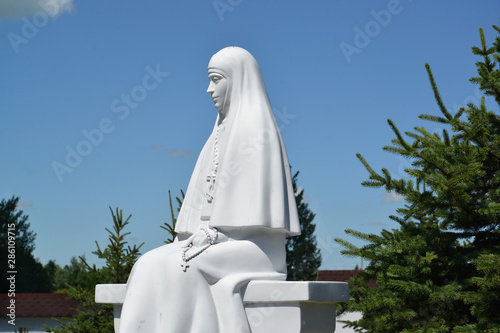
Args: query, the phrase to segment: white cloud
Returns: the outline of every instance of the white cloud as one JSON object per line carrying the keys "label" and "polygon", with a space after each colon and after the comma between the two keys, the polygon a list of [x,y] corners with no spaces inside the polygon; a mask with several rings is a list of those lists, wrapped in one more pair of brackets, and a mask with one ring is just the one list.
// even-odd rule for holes
{"label": "white cloud", "polygon": [[190,158],[195,157],[195,154],[193,152],[187,151],[180,149],[170,149],[163,147],[160,143],[156,143],[155,145],[151,147],[151,148],[155,150],[158,149],[167,154],[167,156],[173,156],[177,157]]}
{"label": "white cloud", "polygon": [[31,208],[34,205],[32,201],[27,201],[29,202],[19,202],[16,208],[19,209]]}
{"label": "white cloud", "polygon": [[47,14],[54,18],[64,12],[71,12],[73,9],[73,0],[0,0],[0,19],[9,18],[19,19],[25,16],[35,14],[39,12]]}
{"label": "white cloud", "polygon": [[191,158],[195,156],[195,155],[193,152],[181,150],[182,149],[167,149],[166,151],[169,156],[177,156],[187,158]]}
{"label": "white cloud", "polygon": [[390,193],[385,193],[381,195],[382,199],[382,201],[386,203],[395,202],[400,202],[404,201],[404,196],[401,195],[394,192],[388,192]]}

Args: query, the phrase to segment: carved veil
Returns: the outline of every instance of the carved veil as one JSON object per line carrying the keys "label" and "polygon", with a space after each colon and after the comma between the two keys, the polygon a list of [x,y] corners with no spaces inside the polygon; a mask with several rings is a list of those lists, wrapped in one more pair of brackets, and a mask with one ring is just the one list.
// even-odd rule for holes
{"label": "carved veil", "polygon": [[[300,234],[300,230],[288,159],[283,140],[276,122],[259,67],[253,56],[244,49],[236,47],[227,47],[215,54],[209,62],[209,71],[214,68],[230,81],[227,93],[230,101],[228,109],[222,111],[225,115],[223,121],[218,117],[211,135],[204,147],[195,166],[177,222],[176,231],[181,234],[192,234],[207,223],[211,227],[264,227],[281,230],[289,236]],[[217,135],[219,148],[217,173],[213,191],[213,200],[207,201],[207,178],[213,159],[214,141]]]}

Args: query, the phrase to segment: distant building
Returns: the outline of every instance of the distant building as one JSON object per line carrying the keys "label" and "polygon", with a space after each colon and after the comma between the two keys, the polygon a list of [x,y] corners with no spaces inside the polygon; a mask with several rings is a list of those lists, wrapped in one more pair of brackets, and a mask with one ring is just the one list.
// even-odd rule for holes
{"label": "distant building", "polygon": [[[66,294],[42,293],[16,293],[15,297],[10,298],[7,294],[0,294],[0,309],[2,309],[0,313],[0,333],[8,332],[12,333],[16,328],[19,332],[19,327],[28,328],[31,333],[44,333],[41,329],[46,325],[50,327],[56,326],[57,322],[51,318],[71,317],[76,314],[76,309],[80,308],[80,304],[72,299],[68,299]],[[11,312],[8,308],[11,304],[11,300],[15,300],[15,326],[9,323],[12,319],[7,315]]]}
{"label": "distant building", "polygon": [[[318,274],[317,281],[332,281],[349,282],[349,281],[355,274],[360,272],[364,272],[364,270],[322,270],[324,271],[319,271]],[[374,280],[370,280],[368,284],[368,286],[373,288],[377,288],[377,284]]]}

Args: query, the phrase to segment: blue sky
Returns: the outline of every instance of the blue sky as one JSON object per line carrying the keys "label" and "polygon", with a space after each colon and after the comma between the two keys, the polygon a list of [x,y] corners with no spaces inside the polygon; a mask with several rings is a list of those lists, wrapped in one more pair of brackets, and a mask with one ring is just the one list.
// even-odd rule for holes
{"label": "blue sky", "polygon": [[417,119],[418,114],[439,114],[424,67],[425,61],[431,65],[446,105],[452,111],[469,102],[477,103],[480,93],[467,79],[475,75],[475,61],[480,60],[471,54],[471,46],[479,44],[478,28],[483,27],[489,44],[495,36],[491,25],[499,23],[500,3],[492,0],[480,1],[294,1],[235,0],[205,1],[144,1],[18,0],[0,4],[0,153],[0,197],[21,196],[21,205],[37,235],[35,255],[44,263],[51,259],[62,265],[69,263],[70,257],[85,254],[91,262],[100,263],[92,253],[96,240],[102,245],[107,244],[106,228],[113,224],[108,206],[121,208],[126,216],[132,213],[130,243],[145,242],[143,252],[162,245],[168,234],[159,226],[169,220],[168,189],[176,195],[186,188],[198,154],[213,127],[216,111],[208,93],[207,65],[211,56],[223,47],[234,45],[248,49],[259,62],[293,168],[300,171],[299,183],[316,218],[318,242],[323,254],[323,269],[352,269],[360,261],[340,255],[340,247],[333,242],[334,237],[347,238],[343,230],[350,228],[370,233],[398,226],[387,217],[404,203],[383,191],[363,188],[360,184],[368,175],[354,154],[361,153],[376,170],[386,166],[396,177],[402,177],[409,162],[381,150],[394,137],[386,121],[391,118],[403,132],[424,124],[430,131],[441,130],[440,126]]}

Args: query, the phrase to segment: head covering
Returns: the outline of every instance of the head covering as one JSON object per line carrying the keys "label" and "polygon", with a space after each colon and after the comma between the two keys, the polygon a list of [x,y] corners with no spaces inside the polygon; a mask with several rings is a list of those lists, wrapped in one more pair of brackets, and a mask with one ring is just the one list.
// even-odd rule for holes
{"label": "head covering", "polygon": [[[228,81],[228,87],[224,109],[220,112],[213,131],[202,151],[195,166],[177,222],[175,231],[179,233],[194,233],[201,227],[203,219],[209,219],[209,227],[264,227],[283,230],[288,236],[301,234],[294,192],[292,186],[289,163],[284,144],[271,107],[263,79],[257,62],[249,52],[239,47],[227,47],[215,54],[210,60],[208,69],[222,74]],[[217,150],[218,163],[212,199],[210,203],[206,199],[207,177],[214,159],[214,145]]]}

